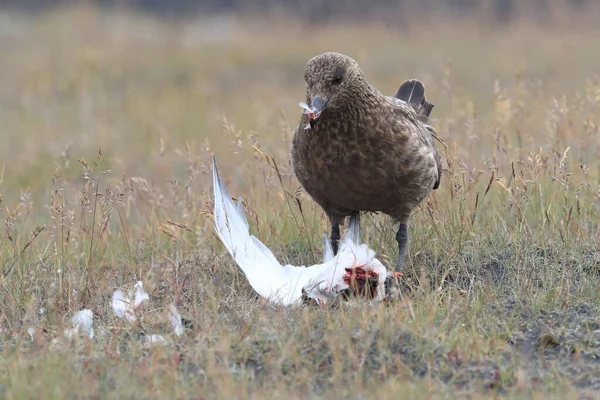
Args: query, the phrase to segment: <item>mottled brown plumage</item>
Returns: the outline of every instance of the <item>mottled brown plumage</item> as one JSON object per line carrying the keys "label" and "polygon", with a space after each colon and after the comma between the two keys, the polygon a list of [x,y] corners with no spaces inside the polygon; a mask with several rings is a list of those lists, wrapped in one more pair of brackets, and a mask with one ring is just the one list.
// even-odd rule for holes
{"label": "mottled brown plumage", "polygon": [[339,226],[348,215],[363,211],[379,211],[391,216],[400,226],[397,236],[399,252],[398,270],[402,267],[407,239],[406,225],[413,211],[431,190],[438,187],[441,174],[441,163],[433,140],[434,130],[425,123],[433,105],[425,101],[423,83],[413,80],[405,82],[394,96],[386,96],[369,84],[356,61],[349,57],[336,53],[325,53],[311,59],[307,65],[305,76],[307,87],[307,103],[319,104],[320,115],[311,121],[305,113],[294,133],[292,145],[292,162],[297,178],[308,193],[326,212],[332,225],[332,242],[335,246],[339,238]]}

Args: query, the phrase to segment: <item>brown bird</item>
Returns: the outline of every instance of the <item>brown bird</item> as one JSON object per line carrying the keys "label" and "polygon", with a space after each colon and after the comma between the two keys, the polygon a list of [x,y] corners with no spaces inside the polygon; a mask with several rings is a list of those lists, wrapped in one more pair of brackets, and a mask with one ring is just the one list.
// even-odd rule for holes
{"label": "brown bird", "polygon": [[331,242],[335,253],[340,239],[340,226],[348,216],[361,212],[382,212],[392,217],[395,222],[400,224],[396,236],[399,252],[396,270],[402,272],[408,238],[407,225],[411,214],[431,190],[439,188],[442,166],[433,138],[436,132],[426,122],[434,105],[425,100],[423,84],[417,80],[409,80],[402,84],[394,96],[386,96],[368,83],[357,62],[349,57],[338,53],[328,52],[309,59],[305,73],[307,89],[306,103],[299,104],[305,109],[299,125],[294,132],[292,144],[292,164],[298,180],[311,197],[323,208],[331,223]]}

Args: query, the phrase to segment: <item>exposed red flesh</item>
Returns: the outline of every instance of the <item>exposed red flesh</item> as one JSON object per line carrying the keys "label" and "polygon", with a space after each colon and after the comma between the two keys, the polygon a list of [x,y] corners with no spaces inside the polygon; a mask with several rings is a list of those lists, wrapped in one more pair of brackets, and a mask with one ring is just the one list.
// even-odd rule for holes
{"label": "exposed red flesh", "polygon": [[371,298],[376,296],[379,275],[372,270],[365,270],[363,265],[352,268],[346,268],[346,273],[343,280],[350,286],[350,292],[355,295],[363,295]]}
{"label": "exposed red flesh", "polygon": [[320,113],[316,111],[307,111],[307,115],[309,120],[315,120],[319,117]]}

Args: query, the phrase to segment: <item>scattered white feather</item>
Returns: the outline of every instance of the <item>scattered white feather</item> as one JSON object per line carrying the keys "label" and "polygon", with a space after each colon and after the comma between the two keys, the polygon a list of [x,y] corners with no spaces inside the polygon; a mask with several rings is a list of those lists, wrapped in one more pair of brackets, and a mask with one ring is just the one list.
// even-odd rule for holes
{"label": "scattered white feather", "polygon": [[121,290],[115,290],[112,296],[112,307],[114,312],[117,317],[121,319],[125,319],[131,323],[136,320],[133,305],[130,299],[124,296]]}
{"label": "scattered white feather", "polygon": [[136,321],[135,311],[145,300],[149,300],[149,295],[144,290],[142,281],[138,281],[134,286],[133,290],[128,291],[127,297],[121,290],[115,290],[112,296],[112,307],[116,316],[121,319],[126,319],[130,324]]}
{"label": "scattered white feather", "polygon": [[324,238],[324,263],[307,267],[301,266],[281,265],[270,250],[254,236],[250,235],[248,224],[243,211],[241,199],[235,205],[219,175],[216,164],[213,156],[214,223],[216,232],[221,241],[245,275],[253,289],[261,296],[274,303],[284,305],[301,305],[303,291],[310,298],[325,303],[349,287],[346,281],[347,273],[346,269],[361,267],[366,271],[374,271],[378,276],[377,299],[382,300],[385,294],[384,283],[386,276],[386,269],[375,257],[375,252],[359,242],[359,233],[358,218],[351,219],[348,231],[341,243],[337,256],[333,256],[329,239]]}
{"label": "scattered white feather", "polygon": [[170,304],[169,307],[169,319],[172,326],[174,332],[177,337],[181,336],[184,332],[184,328],[181,317],[177,309],[174,304]]}
{"label": "scattered white feather", "polygon": [[147,336],[146,335],[145,344],[148,345],[153,345],[157,344],[164,345],[168,343],[168,342],[162,335],[156,334],[152,334]]}
{"label": "scattered white feather", "polygon": [[74,326],[80,327],[81,331],[89,337],[92,338],[94,337],[93,320],[93,312],[89,309],[84,309],[79,311],[75,314],[71,320]]}
{"label": "scattered white feather", "polygon": [[89,309],[84,309],[77,312],[71,319],[72,328],[66,329],[63,333],[64,337],[70,340],[82,334],[88,336],[91,340],[94,336],[93,321],[93,312]]}
{"label": "scattered white feather", "polygon": [[134,308],[138,308],[144,300],[149,300],[149,294],[144,291],[143,286],[143,282],[138,280],[134,286]]}
{"label": "scattered white feather", "polygon": [[33,327],[29,327],[27,330],[27,332],[29,335],[31,339],[32,344],[34,342],[35,330]]}

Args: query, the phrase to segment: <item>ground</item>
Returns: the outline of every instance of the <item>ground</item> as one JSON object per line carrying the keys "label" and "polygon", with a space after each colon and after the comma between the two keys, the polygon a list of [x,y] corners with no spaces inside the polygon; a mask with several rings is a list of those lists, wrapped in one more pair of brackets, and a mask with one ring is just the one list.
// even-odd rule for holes
{"label": "ground", "polygon": [[[0,117],[1,203],[5,224],[0,244],[0,392],[3,398],[115,397],[126,398],[430,398],[434,397],[595,398],[600,389],[600,256],[598,223],[600,211],[598,116],[600,108],[600,57],[589,50],[597,45],[600,29],[587,25],[542,24],[521,20],[506,28],[474,21],[436,21],[399,27],[379,21],[342,22],[306,27],[291,17],[189,19],[172,22],[126,12],[108,12],[82,7],[29,15],[5,12],[0,19]],[[402,301],[387,305],[355,300],[326,308],[278,308],[257,297],[212,231],[210,157],[214,153],[231,195],[243,197],[251,229],[283,262],[301,265],[320,261],[320,236],[328,228],[324,214],[299,187],[289,164],[290,139],[304,100],[303,71],[308,58],[330,49],[356,57],[372,84],[391,95],[407,77],[423,80],[433,111],[444,167],[441,185],[416,211],[409,228],[410,241]],[[366,215],[361,234],[385,265],[392,266],[396,256],[393,225],[382,215]],[[129,290],[140,279],[149,295],[132,325],[115,317],[110,304],[114,289]],[[93,310],[94,337],[62,338],[74,314],[83,307]],[[167,316],[169,304],[175,304],[185,321],[184,335],[174,335]],[[151,334],[162,334],[166,343],[148,344]]]}

